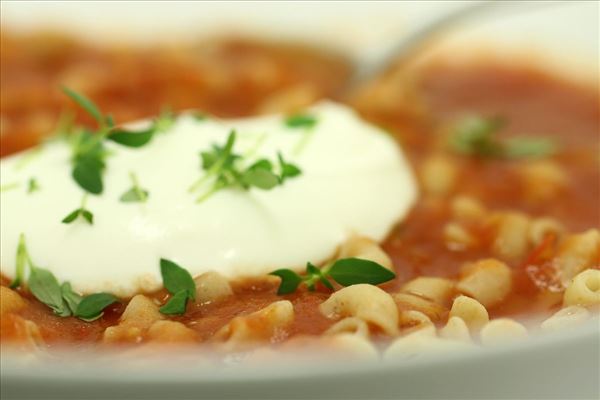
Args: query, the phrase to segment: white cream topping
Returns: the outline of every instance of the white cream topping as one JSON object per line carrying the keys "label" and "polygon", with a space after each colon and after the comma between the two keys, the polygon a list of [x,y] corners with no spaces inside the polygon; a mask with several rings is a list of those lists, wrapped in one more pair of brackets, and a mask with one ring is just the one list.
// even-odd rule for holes
{"label": "white cream topping", "polygon": [[[70,224],[61,223],[62,218],[79,206],[84,192],[71,177],[70,148],[64,141],[55,141],[44,145],[39,153],[24,163],[25,152],[0,161],[1,185],[19,184],[0,193],[1,272],[11,279],[15,274],[16,250],[20,232],[25,234],[29,252],[35,264],[51,270],[60,281],[70,281],[74,289],[84,293],[106,291],[125,296],[162,287],[158,259],[167,258],[188,269],[193,276],[212,270],[232,278],[265,274],[277,268],[303,269],[307,261],[320,262],[332,256],[340,244],[353,234],[363,235],[378,241],[383,240],[393,226],[405,216],[416,198],[417,188],[412,172],[396,142],[382,131],[360,119],[352,109],[330,102],[322,102],[307,110],[319,120],[312,130],[287,128],[281,115],[232,120],[199,119],[183,114],[166,132],[155,135],[150,143],[140,148],[129,148],[107,141],[106,146],[111,152],[104,175],[104,192],[99,196],[88,195],[87,207],[95,216],[92,226],[80,219]],[[210,149],[213,144],[223,145],[231,129],[237,129],[234,153],[250,154],[248,163],[262,157],[276,162],[278,151],[302,169],[302,174],[270,190],[223,189],[199,204],[195,200],[201,192],[191,193],[187,190],[204,172],[201,167],[199,153]],[[131,187],[130,172],[135,172],[141,187],[150,191],[147,203],[125,203],[118,200]],[[35,178],[41,189],[27,194],[27,180]],[[131,126],[144,126],[145,121]]]}

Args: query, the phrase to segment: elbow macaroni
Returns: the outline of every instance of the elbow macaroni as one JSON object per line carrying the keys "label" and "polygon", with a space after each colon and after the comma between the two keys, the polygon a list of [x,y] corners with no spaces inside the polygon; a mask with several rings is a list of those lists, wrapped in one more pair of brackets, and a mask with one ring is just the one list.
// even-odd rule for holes
{"label": "elbow macaroni", "polygon": [[527,329],[521,324],[509,318],[499,318],[489,322],[480,330],[480,340],[483,345],[491,345],[515,340],[524,339],[528,337]]}
{"label": "elbow macaroni", "polygon": [[565,291],[563,301],[565,306],[573,306],[577,305],[586,306],[594,306],[600,304],[600,270],[592,269],[588,269],[575,276],[570,284]]}
{"label": "elbow macaroni", "polygon": [[221,347],[225,350],[238,350],[254,346],[258,343],[263,342],[267,342],[278,339],[278,336],[285,335],[285,329],[294,321],[294,309],[292,303],[286,300],[275,302],[264,308],[249,315],[236,317],[223,327],[214,335],[214,339],[221,343]]}
{"label": "elbow macaroni", "polygon": [[227,279],[218,273],[211,271],[203,274],[193,279],[196,285],[196,301],[200,304],[207,304],[220,301],[232,295],[233,292]]}
{"label": "elbow macaroni", "polygon": [[484,259],[471,264],[467,264],[463,269],[460,279],[455,288],[460,292],[474,298],[486,307],[491,307],[501,302],[509,293],[512,287],[512,276],[510,268],[505,264],[494,259]]}
{"label": "elbow macaroni", "polygon": [[319,307],[322,314],[329,318],[335,319],[343,317],[356,317],[363,320],[368,323],[379,328],[389,335],[396,335],[398,331],[398,310],[392,296],[378,287],[367,284],[357,284],[342,289],[334,293],[324,302]]}

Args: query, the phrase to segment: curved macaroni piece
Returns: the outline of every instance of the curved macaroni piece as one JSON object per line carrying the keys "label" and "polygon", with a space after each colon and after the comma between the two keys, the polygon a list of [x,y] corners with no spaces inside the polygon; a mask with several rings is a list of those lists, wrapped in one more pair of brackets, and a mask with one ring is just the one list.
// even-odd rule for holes
{"label": "curved macaroni piece", "polygon": [[541,327],[542,331],[550,332],[557,331],[562,329],[574,327],[580,325],[586,321],[591,317],[591,313],[586,308],[578,306],[570,306],[562,309],[555,313],[554,315],[542,322]]}
{"label": "curved macaroni piece", "polygon": [[208,304],[220,301],[233,295],[233,291],[227,279],[217,272],[210,271],[193,278],[196,285],[196,301],[200,304]]}
{"label": "curved macaroni piece", "polygon": [[439,338],[426,330],[414,332],[399,338],[392,342],[388,348],[384,352],[383,359],[392,359],[402,357],[410,357],[423,354],[436,353],[444,353],[467,350],[476,347],[472,344],[458,341]]}
{"label": "curved macaroni piece", "polygon": [[564,169],[554,161],[545,159],[543,160],[535,160],[524,163],[520,165],[518,171],[523,180],[523,187],[525,191],[525,195],[532,201],[538,202],[551,200],[556,197],[568,181],[568,177]]}
{"label": "curved macaroni piece", "polygon": [[560,235],[564,232],[564,228],[562,224],[553,218],[544,217],[535,219],[531,222],[529,230],[529,240],[532,245],[537,246],[542,243],[545,238],[548,234],[554,234],[558,237]]}
{"label": "curved macaroni piece", "polygon": [[482,220],[485,216],[486,210],[482,203],[476,199],[468,196],[462,195],[454,197],[450,205],[453,218],[456,219],[466,221],[478,221]]}
{"label": "curved macaroni piece", "polygon": [[18,350],[26,351],[30,352],[42,349],[46,345],[38,326],[35,322],[26,319],[14,314],[7,314],[2,317],[0,331],[2,340],[0,344],[4,344],[3,339],[9,341],[12,346]]}
{"label": "curved macaroni piece", "polygon": [[277,341],[285,336],[285,329],[294,322],[294,310],[292,302],[285,300],[275,302],[260,310],[248,315],[236,317],[216,332],[213,338],[215,340],[221,342],[221,348],[227,351],[238,350],[253,347],[262,342]]}
{"label": "curved macaroni piece", "polygon": [[427,331],[433,335],[435,335],[436,330],[434,325],[430,318],[426,315],[418,311],[411,311],[401,311],[399,315],[399,325],[402,329],[402,333],[406,335],[411,332],[419,331],[420,330]]}
{"label": "curved macaroni piece", "polygon": [[196,342],[198,338],[197,332],[189,328],[182,323],[174,321],[161,320],[153,323],[148,330],[146,335],[147,339],[152,342],[164,344],[174,344],[176,345]]}
{"label": "curved macaroni piece", "polygon": [[420,296],[434,301],[439,304],[444,305],[449,303],[454,293],[454,282],[448,279],[436,277],[418,277],[404,284],[401,288],[402,291]]}
{"label": "curved macaroni piece", "polygon": [[447,323],[439,332],[440,337],[451,340],[454,340],[469,343],[471,342],[471,338],[468,326],[462,318],[454,316],[449,318]]}
{"label": "curved macaroni piece", "polygon": [[524,339],[528,337],[527,329],[521,324],[509,318],[499,318],[489,322],[480,330],[480,340],[483,345],[492,345],[496,344],[520,339]]}
{"label": "curved macaroni piece", "polygon": [[583,233],[570,235],[566,237],[559,247],[555,261],[555,266],[560,275],[561,282],[566,286],[570,280],[583,270],[590,268],[593,264],[598,262],[600,257],[600,232],[596,229],[591,229]]}
{"label": "curved macaroni piece", "polygon": [[375,286],[367,284],[356,284],[342,289],[332,294],[329,299],[322,303],[319,308],[322,314],[328,318],[335,319],[350,316],[360,318],[368,323],[377,327],[389,335],[396,335],[398,332],[398,310],[396,305],[392,296],[381,289]]}
{"label": "curved macaroni piece", "polygon": [[393,298],[399,310],[402,311],[416,310],[424,314],[433,321],[440,321],[448,312],[447,308],[433,301],[415,294],[407,293],[397,293],[392,295]]}
{"label": "curved macaroni piece", "polygon": [[367,323],[363,320],[359,318],[355,317],[346,317],[336,323],[324,332],[324,335],[352,334],[353,334],[367,338],[369,337],[369,328]]}
{"label": "curved macaroni piece", "polygon": [[136,295],[131,299],[121,317],[118,325],[109,327],[104,331],[103,340],[106,342],[139,342],[143,340],[143,335],[155,322],[163,319],[162,315],[159,311],[159,306],[149,298],[143,295]]}
{"label": "curved macaroni piece", "polygon": [[348,258],[353,257],[373,261],[378,263],[388,269],[393,271],[394,269],[391,259],[380,247],[377,242],[365,237],[354,236],[348,239],[341,247],[337,258]]}
{"label": "curved macaroni piece", "polygon": [[458,169],[455,163],[452,159],[443,154],[436,154],[427,158],[423,163],[421,167],[420,173],[421,182],[425,192],[432,195],[441,196],[448,194],[453,190],[458,176]]}
{"label": "curved macaroni piece", "polygon": [[520,259],[525,256],[529,248],[529,229],[531,221],[526,215],[522,213],[509,211],[496,213],[491,218],[492,223],[496,229],[495,238],[492,245],[492,250],[497,257],[513,261]]}
{"label": "curved macaroni piece", "polygon": [[7,287],[0,286],[0,317],[8,313],[12,313],[17,312],[24,308],[26,304],[25,300],[15,291]]}
{"label": "curved macaroni piece", "polygon": [[461,251],[466,249],[475,245],[477,239],[462,225],[456,222],[450,221],[444,227],[444,239],[448,248],[454,251]]}
{"label": "curved macaroni piece", "polygon": [[482,326],[483,326],[489,322],[489,316],[485,307],[475,299],[461,295],[454,300],[449,316],[450,318],[457,317],[463,320],[469,328],[470,332],[475,332],[480,330]]}
{"label": "curved macaroni piece", "polygon": [[375,359],[379,358],[379,354],[373,343],[364,336],[347,333],[340,333],[323,339],[326,348],[334,351],[338,358],[365,359]]}
{"label": "curved macaroni piece", "polygon": [[461,272],[461,277],[455,288],[460,292],[474,298],[486,307],[491,307],[501,302],[510,292],[512,288],[512,277],[510,268],[506,264],[494,259],[485,259],[466,265]]}
{"label": "curved macaroni piece", "polygon": [[574,277],[571,283],[564,292],[563,302],[565,306],[581,305],[582,306],[592,306],[600,304],[600,270],[592,269],[587,269]]}

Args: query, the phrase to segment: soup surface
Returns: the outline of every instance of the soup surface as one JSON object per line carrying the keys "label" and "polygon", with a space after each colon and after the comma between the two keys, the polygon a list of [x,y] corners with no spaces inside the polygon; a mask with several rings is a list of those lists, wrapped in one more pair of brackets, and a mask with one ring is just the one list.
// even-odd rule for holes
{"label": "soup surface", "polygon": [[[280,279],[270,276],[226,282],[232,293],[204,302],[190,302],[184,315],[149,317],[153,324],[126,321],[131,313],[159,315],[155,309],[173,296],[166,290],[146,294],[136,310],[128,298],[106,307],[102,317],[90,323],[74,317],[61,318],[22,287],[8,292],[9,279],[2,277],[1,343],[19,343],[26,348],[90,347],[151,342],[197,343],[237,350],[244,343],[301,343],[306,335],[322,338],[350,332],[357,335],[363,323],[369,336],[384,344],[400,340],[424,324],[434,324],[440,336],[453,338],[451,317],[459,317],[469,329],[473,341],[486,343],[493,335],[494,321],[511,322],[497,329],[516,335],[523,323],[546,320],[563,308],[572,307],[571,314],[584,315],[598,306],[598,272],[600,264],[600,178],[599,157],[600,107],[597,89],[581,87],[527,66],[501,65],[483,60],[460,66],[439,61],[396,74],[406,79],[383,79],[364,92],[340,100],[352,105],[369,121],[388,130],[404,149],[419,179],[421,195],[408,216],[381,244],[367,244],[390,259],[397,277],[378,286],[390,295],[397,309],[345,309],[328,288],[318,283],[314,292],[302,285],[291,294],[277,295]],[[294,113],[322,97],[336,97],[351,69],[343,59],[293,45],[275,45],[234,39],[200,44],[191,48],[131,49],[98,49],[56,36],[20,37],[2,34],[1,155],[8,155],[32,146],[54,131],[60,115],[69,110],[80,124],[93,125],[93,120],[69,104],[58,88],[62,84],[85,94],[114,116],[117,123],[152,116],[167,108],[173,111],[199,109],[218,116],[231,117],[275,112]],[[460,151],[454,144],[462,125],[487,123],[495,118],[503,122],[493,129],[492,145],[505,150],[526,136],[530,146],[520,155]],[[479,327],[460,309],[464,296],[484,307],[486,328]],[[379,299],[380,293],[357,292],[348,295]],[[292,306],[292,319],[281,315],[291,312],[279,302],[287,300]],[[583,293],[574,293],[578,280],[585,280]],[[350,290],[336,286],[336,295]],[[180,323],[156,325],[156,320]],[[443,279],[419,282],[420,277]],[[334,311],[328,312],[326,304],[334,304]]]}

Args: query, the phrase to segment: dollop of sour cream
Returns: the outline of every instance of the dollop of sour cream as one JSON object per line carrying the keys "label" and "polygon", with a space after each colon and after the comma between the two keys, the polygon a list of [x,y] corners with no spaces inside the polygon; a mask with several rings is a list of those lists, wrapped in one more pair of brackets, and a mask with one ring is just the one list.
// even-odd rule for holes
{"label": "dollop of sour cream", "polygon": [[[167,258],[186,268],[194,276],[212,270],[232,278],[261,275],[279,268],[303,270],[307,261],[318,263],[332,257],[340,245],[352,235],[364,235],[380,242],[406,214],[418,195],[414,176],[399,146],[390,136],[364,121],[350,108],[331,102],[322,102],[307,110],[318,121],[313,128],[288,127],[282,114],[233,120],[199,119],[187,114],[180,115],[168,130],[155,135],[150,143],[140,148],[129,148],[107,141],[106,146],[110,152],[103,177],[104,191],[99,195],[89,195],[86,206],[94,215],[93,226],[81,218],[68,225],[60,222],[69,212],[79,207],[84,192],[71,177],[70,148],[66,142],[58,140],[43,145],[34,155],[28,152],[3,159],[0,163],[2,185],[8,188],[0,193],[1,247],[0,262],[2,274],[9,278],[15,277],[16,251],[20,234],[25,234],[29,254],[34,263],[53,272],[59,281],[69,281],[74,289],[84,294],[103,291],[125,296],[162,287],[159,265],[160,258]],[[276,162],[278,152],[301,169],[302,174],[270,190],[229,188],[218,191],[201,203],[196,202],[199,192],[190,193],[189,187],[206,172],[201,168],[200,152],[210,150],[214,144],[223,145],[232,128],[238,133],[233,152],[246,156],[248,163],[263,157]],[[150,192],[146,202],[121,202],[120,196],[132,187],[130,172],[136,173],[140,187]],[[33,177],[40,189],[28,194],[27,183]],[[142,127],[150,122],[143,121],[129,126]]]}

